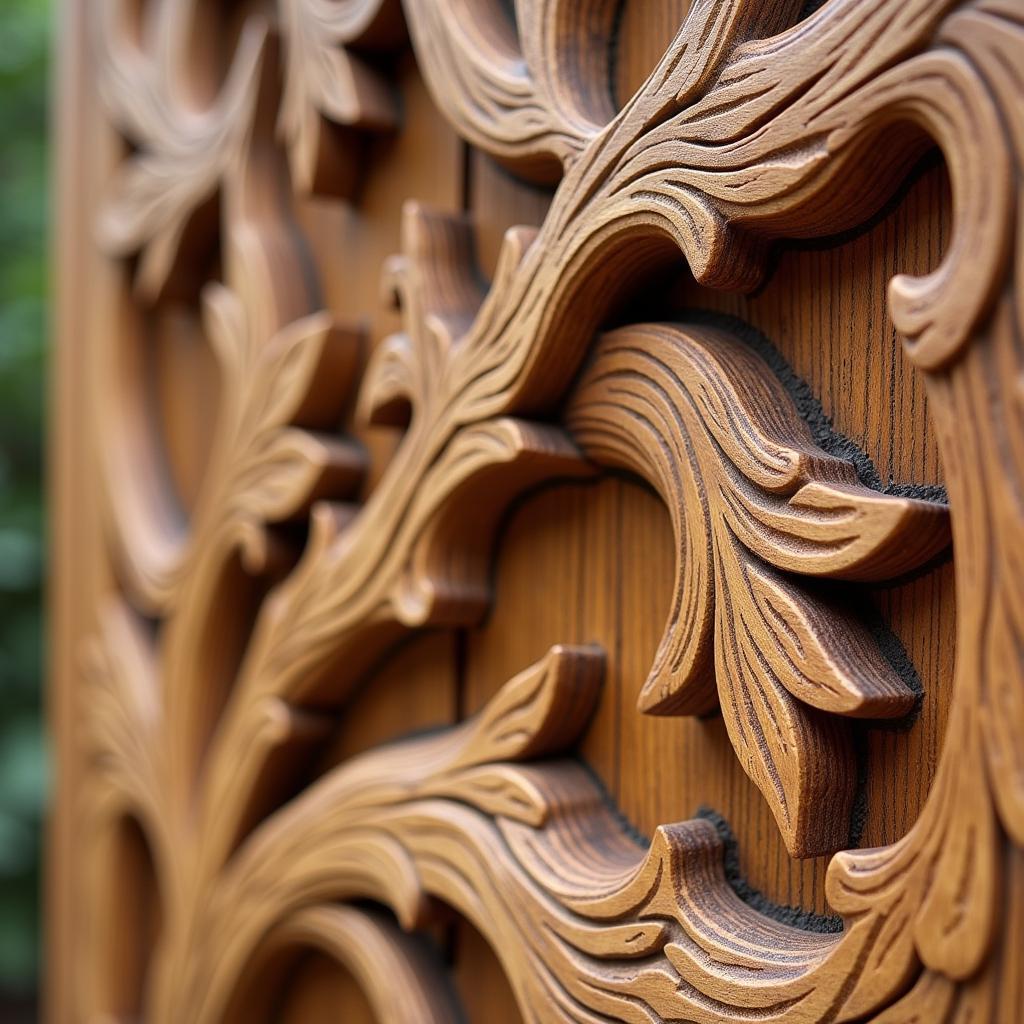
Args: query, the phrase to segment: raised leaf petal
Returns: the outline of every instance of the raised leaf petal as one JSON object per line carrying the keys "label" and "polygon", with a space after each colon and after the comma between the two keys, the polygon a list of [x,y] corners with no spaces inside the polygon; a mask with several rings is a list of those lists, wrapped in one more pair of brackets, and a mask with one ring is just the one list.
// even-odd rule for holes
{"label": "raised leaf petal", "polygon": [[316,435],[296,429],[283,429],[268,436],[252,455],[235,497],[244,515],[258,520],[275,521],[290,517],[308,504],[323,491],[338,491],[359,477],[362,465],[358,452],[349,444],[333,437]]}
{"label": "raised leaf petal", "polygon": [[597,647],[573,647],[559,645],[551,649],[543,659],[511,679],[472,723],[471,738],[453,766],[459,768],[491,762],[528,759],[563,748],[582,730],[595,704],[604,664],[603,652]]}
{"label": "raised leaf petal", "polygon": [[[946,506],[882,494],[859,483],[853,466],[820,449],[780,380],[752,347],[716,327],[650,325],[622,329],[604,337],[570,404],[567,418],[576,439],[595,461],[637,471],[659,491],[668,506],[678,546],[676,581],[669,620],[653,667],[640,697],[641,710],[663,714],[704,712],[720,698],[729,732],[745,769],[766,796],[791,851],[803,855],[830,851],[845,842],[843,809],[851,807],[856,776],[849,736],[822,713],[893,718],[911,709],[917,694],[886,660],[864,626],[814,584],[797,575],[854,579],[882,579],[903,573],[938,553],[950,541]],[[823,801],[836,812],[825,817],[816,813]]]}
{"label": "raised leaf petal", "polygon": [[422,795],[437,795],[457,799],[495,817],[504,817],[535,827],[541,827],[547,816],[548,807],[545,793],[530,783],[528,776],[499,765],[468,768],[441,779],[422,790]]}
{"label": "raised leaf petal", "polygon": [[742,767],[766,797],[791,855],[801,857],[827,853],[846,844],[848,815],[853,801],[852,743],[842,724],[795,699],[781,676],[797,667],[791,661],[769,655],[761,632],[762,620],[751,621],[751,610],[733,590],[745,587],[745,580],[722,568],[715,577],[719,591],[716,606],[716,669],[724,721]]}
{"label": "raised leaf petal", "polygon": [[398,34],[387,31],[382,22],[394,19],[394,12],[381,11],[393,4],[376,0],[356,5],[323,4],[322,0],[282,0],[284,38],[286,45],[285,86],[277,130],[289,146],[293,179],[302,190],[346,196],[357,182],[357,168],[351,156],[337,142],[334,125],[377,132],[392,128],[396,121],[395,100],[379,72],[347,49],[344,45],[370,33],[382,37]]}
{"label": "raised leaf petal", "polygon": [[359,347],[358,334],[338,327],[326,311],[320,311],[291,324],[280,331],[269,344],[260,364],[261,392],[266,396],[257,416],[261,428],[282,426],[289,423],[304,426],[325,427],[334,425],[354,379]]}
{"label": "raised leaf petal", "polygon": [[895,577],[922,563],[949,543],[948,507],[935,503],[873,492],[860,485],[814,480],[805,484],[787,500],[761,495],[754,496],[741,487],[722,494],[731,527],[749,548],[780,568],[803,574],[855,580],[883,580]]}
{"label": "raised leaf petal", "polygon": [[377,425],[400,425],[408,418],[406,410],[418,391],[420,367],[415,348],[406,334],[396,334],[388,337],[375,347],[360,384],[359,407],[360,418],[365,422]]}
{"label": "raised leaf petal", "polygon": [[732,559],[723,558],[725,576],[737,582],[731,593],[735,613],[743,618],[750,633],[762,639],[761,649],[763,662],[796,698],[823,711],[860,717],[896,717],[910,712],[916,699],[915,693],[896,675],[869,632],[844,609],[798,585],[749,554],[737,551],[734,545]]}

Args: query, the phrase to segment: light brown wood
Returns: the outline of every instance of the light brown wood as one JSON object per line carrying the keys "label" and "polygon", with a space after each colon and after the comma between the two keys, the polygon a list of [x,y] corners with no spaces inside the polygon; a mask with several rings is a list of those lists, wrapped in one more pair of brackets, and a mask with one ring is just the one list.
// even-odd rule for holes
{"label": "light brown wood", "polygon": [[672,611],[638,704],[641,713],[706,715],[719,701],[736,754],[769,803],[791,853],[800,857],[832,851],[845,843],[857,776],[852,745],[833,720],[813,711],[858,717],[897,717],[909,713],[916,698],[864,629],[840,607],[800,587],[798,575],[861,579],[896,577],[929,560],[948,543],[946,507],[872,492],[858,481],[852,466],[821,452],[781,386],[771,387],[772,372],[743,343],[716,329],[639,326],[603,338],[567,409],[567,421],[586,453],[598,462],[635,471],[655,486],[671,511],[678,549]]}
{"label": "light brown wood", "polygon": [[[1024,16],[1013,1],[833,0],[804,18],[796,2],[659,5],[662,19],[687,17],[648,76],[636,74],[662,22],[611,3],[525,2],[405,2],[411,47],[434,102],[458,134],[518,174],[558,187],[525,189],[437,132],[443,175],[422,171],[374,190],[372,174],[389,149],[358,134],[400,128],[382,53],[402,43],[395,4],[306,0],[218,9],[182,1],[141,7],[111,2],[90,9],[97,86],[114,131],[132,146],[98,213],[95,297],[73,292],[64,303],[91,310],[87,408],[59,433],[61,446],[86,422],[103,492],[89,520],[106,524],[103,566],[77,582],[58,637],[82,666],[60,663],[58,728],[66,766],[57,843],[60,924],[89,939],[63,944],[56,1019],[247,1020],[282,988],[301,948],[339,960],[382,1019],[453,1019],[447,970],[385,917],[335,904],[368,899],[390,906],[404,930],[430,929],[470,964],[477,935],[494,951],[524,1020],[1017,1020],[1024,810],[1020,459],[1018,263]],[[815,324],[791,328],[784,289],[811,281],[830,256],[792,248],[774,270],[772,240],[836,235],[877,216],[933,144],[946,159],[951,205],[938,170],[922,173],[938,241],[924,240],[915,276],[871,268],[925,398],[878,452],[886,401],[844,386],[877,373],[866,354],[835,376],[844,351]],[[794,902],[842,920],[789,915],[743,888],[721,819],[670,805],[644,771],[668,772],[680,736],[709,755],[710,787],[773,834],[760,841],[761,875],[810,881]],[[307,193],[360,199],[357,177],[394,231],[399,255],[380,262],[381,232],[362,255],[340,251],[330,227],[361,228]],[[147,382],[147,337],[176,354],[201,332],[218,359],[217,386],[198,356],[195,422],[165,361],[159,407]],[[906,717],[919,704],[919,677],[926,693],[914,740],[888,740],[850,720]],[[878,849],[848,849],[857,817],[892,815]],[[299,971],[292,1014],[327,1005],[333,991]],[[813,387],[809,393],[773,350],[723,310],[764,328]],[[863,583],[881,584],[887,630],[864,616]],[[833,430],[811,397],[821,388],[838,427],[874,454],[877,469]],[[434,735],[377,746],[416,724],[440,724],[479,713]],[[408,62],[396,70],[403,95],[431,118]],[[880,293],[856,291],[856,317],[886,317]],[[615,797],[653,836],[641,843],[609,803]],[[385,313],[361,320],[378,269]],[[952,670],[952,575],[957,605],[955,681],[929,685]],[[658,497],[606,475],[609,466],[647,481]],[[527,559],[509,584],[504,561],[519,544]],[[88,489],[63,470],[65,504]],[[605,783],[566,754],[578,743]],[[409,705],[385,710],[403,677]],[[626,47],[615,34],[645,29],[651,36]],[[499,597],[487,622],[496,547]],[[678,722],[722,708],[718,724]],[[867,255],[893,249],[875,232]]]}

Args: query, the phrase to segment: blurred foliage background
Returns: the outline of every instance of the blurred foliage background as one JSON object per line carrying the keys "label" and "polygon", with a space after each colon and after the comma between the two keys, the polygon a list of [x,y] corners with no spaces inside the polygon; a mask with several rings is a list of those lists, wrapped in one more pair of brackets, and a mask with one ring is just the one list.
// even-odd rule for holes
{"label": "blurred foliage background", "polygon": [[29,1011],[38,976],[40,859],[42,822],[47,787],[41,712],[42,640],[42,583],[45,570],[42,470],[44,368],[47,343],[47,120],[50,0],[0,0],[0,207],[0,1020],[11,1022]]}

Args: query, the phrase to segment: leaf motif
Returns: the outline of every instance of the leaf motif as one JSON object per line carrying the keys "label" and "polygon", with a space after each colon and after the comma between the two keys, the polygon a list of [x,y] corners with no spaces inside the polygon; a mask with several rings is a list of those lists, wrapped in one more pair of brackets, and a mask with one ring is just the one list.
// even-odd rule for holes
{"label": "leaf motif", "polygon": [[[714,705],[716,687],[729,733],[745,770],[765,795],[791,852],[803,856],[832,850],[846,842],[843,823],[852,800],[855,773],[849,736],[824,713],[889,718],[906,713],[916,699],[859,622],[817,588],[791,574],[848,579],[883,579],[910,570],[949,544],[946,506],[881,494],[859,484],[853,467],[819,448],[780,382],[752,348],[714,328],[652,325],[622,329],[604,337],[569,406],[568,421],[575,437],[592,459],[638,472],[657,488],[668,506],[679,550],[671,616],[640,700],[641,710],[658,714],[701,713]],[[816,814],[826,802],[835,813]]]}
{"label": "leaf motif", "polygon": [[[406,625],[463,623],[487,606],[490,543],[506,503],[532,483],[557,477],[578,477],[590,475],[591,469],[561,429],[510,418],[503,418],[462,428],[420,482],[406,524],[410,537],[401,539],[409,548],[408,558],[390,597],[397,618]],[[471,516],[453,516],[446,513],[452,508],[475,509]]]}
{"label": "leaf motif", "polygon": [[[925,964],[956,980],[965,981],[982,966],[990,948],[1002,881],[995,818],[991,802],[978,796],[984,792],[984,778],[979,778],[983,753],[976,749],[968,762],[969,767],[957,773],[951,782],[953,804],[958,810],[956,826],[948,829],[934,863],[930,884],[915,918],[913,929],[915,943]],[[976,733],[967,738],[967,744],[979,744],[980,738]]]}
{"label": "leaf motif", "polygon": [[852,580],[882,580],[896,576],[929,559],[948,542],[948,519],[947,506],[890,497],[847,482],[811,481],[786,500],[760,495],[753,497],[741,486],[722,495],[730,528],[753,551],[781,569],[802,574]]}
{"label": "leaf motif", "polygon": [[464,749],[451,766],[451,771],[494,762],[527,760],[565,747],[583,730],[595,705],[604,666],[604,655],[600,648],[589,646],[558,646],[550,649],[544,658],[508,681],[472,723],[470,737]]}
{"label": "leaf motif", "polygon": [[138,146],[139,152],[120,166],[98,216],[97,229],[100,244],[119,257],[141,252],[137,288],[150,300],[164,293],[176,271],[187,277],[190,271],[178,254],[196,215],[218,191],[222,178],[243,147],[253,119],[259,79],[264,72],[267,25],[259,16],[246,22],[219,96],[207,111],[197,117],[184,96],[177,94],[175,69],[188,42],[189,5],[161,4],[153,14],[157,21],[150,36],[160,43],[144,53],[128,41],[121,4],[96,4],[96,37],[100,52],[101,93],[110,116]]}
{"label": "leaf motif", "polygon": [[248,352],[246,348],[247,330],[247,315],[245,306],[238,294],[222,284],[215,282],[204,287],[202,295],[202,308],[204,333],[219,361],[223,381],[230,387],[235,382],[248,377]]}
{"label": "leaf motif", "polygon": [[494,817],[503,817],[535,827],[542,827],[548,815],[548,800],[544,792],[534,785],[522,771],[512,771],[500,765],[485,765],[461,770],[423,787],[420,793],[425,796],[442,796],[457,799]]}
{"label": "leaf motif", "polygon": [[371,356],[361,382],[359,398],[359,413],[361,421],[374,425],[403,425],[408,418],[407,409],[416,394],[420,371],[416,348],[405,333],[389,336],[376,346]]}
{"label": "leaf motif", "polygon": [[260,366],[262,407],[259,413],[260,428],[276,427],[290,423],[300,426],[321,427],[335,426],[355,376],[359,345],[358,334],[336,326],[328,312],[318,311],[281,329],[268,345]]}
{"label": "leaf motif", "polygon": [[768,801],[791,856],[803,857],[831,851],[846,844],[853,793],[851,767],[853,760],[852,742],[844,729],[833,720],[801,704],[786,686],[799,672],[799,665],[784,653],[770,651],[773,641],[765,642],[764,623],[754,602],[744,601],[745,575],[720,568],[716,574],[717,599],[716,604],[715,661],[723,718],[740,763]]}
{"label": "leaf motif", "polygon": [[296,514],[324,491],[332,491],[343,488],[346,478],[360,477],[362,462],[357,449],[342,440],[292,428],[285,428],[267,434],[251,454],[234,499],[244,511],[245,516],[259,520],[280,521]]}
{"label": "leaf motif", "polygon": [[767,671],[771,671],[794,697],[823,711],[857,717],[897,717],[910,711],[916,697],[897,677],[866,629],[843,608],[819,596],[814,596],[734,543],[729,553],[721,556],[719,588],[725,588],[729,579],[737,581],[728,602],[733,616],[742,620],[744,631],[759,639],[759,656]]}
{"label": "leaf motif", "polygon": [[346,195],[354,185],[357,175],[350,159],[343,171],[336,165],[341,152],[332,143],[328,121],[338,125],[379,132],[393,128],[398,118],[393,95],[377,71],[346,48],[346,44],[377,34],[384,41],[396,34],[383,24],[396,18],[388,0],[369,0],[356,12],[344,9],[352,5],[323,4],[321,0],[281,0],[286,53],[285,86],[278,123],[278,134],[288,144],[293,178],[301,190]]}
{"label": "leaf motif", "polygon": [[231,286],[213,282],[202,291],[205,330],[221,364],[223,380],[215,454],[201,500],[202,516],[211,534],[245,551],[249,567],[262,566],[266,552],[265,523],[289,519],[322,497],[348,495],[359,484],[365,465],[358,446],[330,434],[316,433],[299,427],[334,427],[355,376],[361,342],[356,332],[337,327],[326,310],[317,311],[278,327],[282,314],[269,291],[273,257],[257,231],[243,225],[232,232],[227,267]]}
{"label": "leaf motif", "polygon": [[141,621],[121,599],[111,599],[101,607],[98,633],[88,641],[82,656],[84,734],[89,762],[121,811],[128,811],[141,821],[152,839],[162,843],[165,822],[161,815],[161,790],[166,781],[159,740],[162,712],[160,703],[155,653]]}

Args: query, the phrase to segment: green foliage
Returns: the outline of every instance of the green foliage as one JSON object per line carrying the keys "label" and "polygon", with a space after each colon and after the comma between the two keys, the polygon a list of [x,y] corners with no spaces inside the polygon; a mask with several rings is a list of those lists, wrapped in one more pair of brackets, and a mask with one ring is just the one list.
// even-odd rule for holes
{"label": "green foliage", "polygon": [[40,836],[47,784],[41,722],[41,595],[45,561],[41,478],[44,362],[47,343],[47,113],[49,0],[4,0],[0,5],[0,119],[5,139],[0,151],[0,992],[31,992],[37,977]]}

